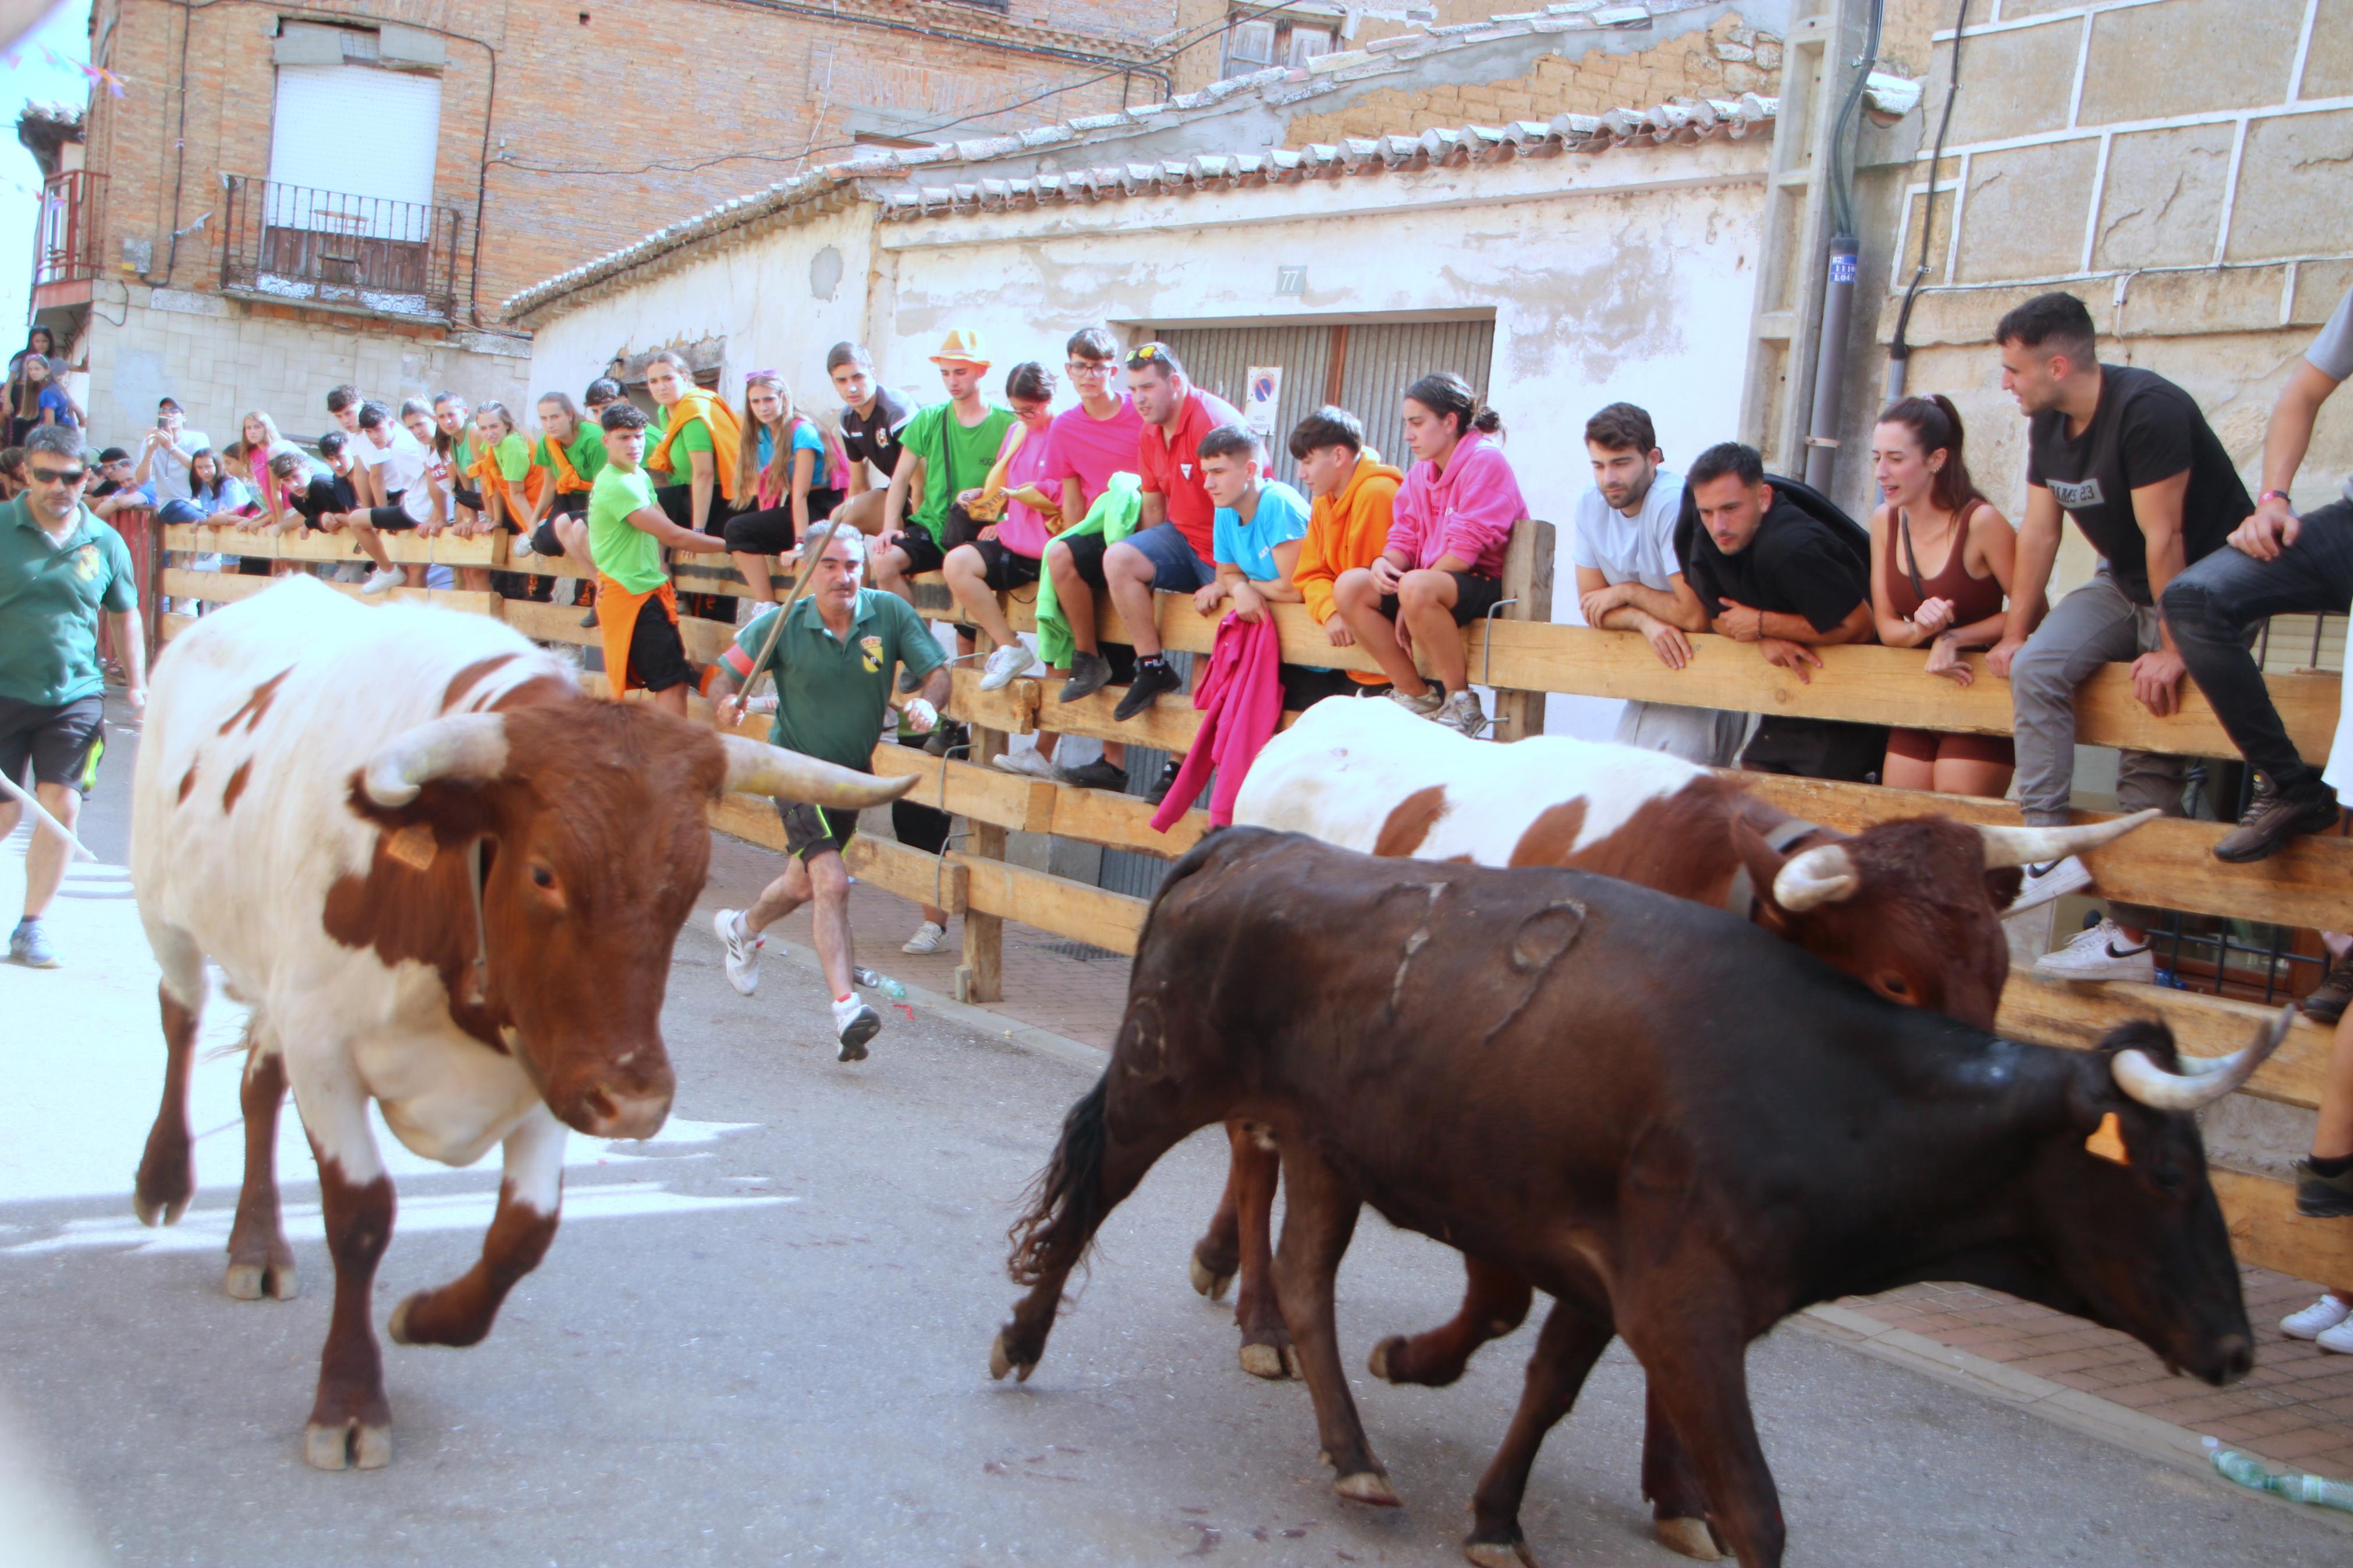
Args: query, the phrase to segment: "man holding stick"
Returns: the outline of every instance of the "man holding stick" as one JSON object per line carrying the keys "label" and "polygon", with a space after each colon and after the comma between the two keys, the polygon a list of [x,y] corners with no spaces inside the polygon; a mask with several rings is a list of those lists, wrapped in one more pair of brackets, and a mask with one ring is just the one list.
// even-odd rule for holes
{"label": "man holding stick", "polygon": [[104,681],[98,645],[100,614],[111,616],[113,640],[126,672],[126,700],[134,713],[145,705],[144,629],[139,621],[133,562],[121,537],[80,504],[87,478],[79,430],[45,426],[29,433],[26,462],[28,489],[0,510],[0,772],[13,787],[0,789],[0,837],[13,831],[21,811],[22,779],[30,764],[37,818],[27,858],[24,914],[9,938],[9,960],[35,968],[57,968],[59,963],[40,922],[62,879],[80,802],[94,784],[103,747]]}
{"label": "man holding stick", "polygon": [[[770,739],[778,745],[867,773],[892,695],[894,668],[903,664],[921,689],[902,705],[915,730],[932,729],[952,684],[943,653],[924,621],[897,595],[862,587],[863,539],[856,531],[833,520],[813,527],[804,553],[805,574],[784,605],[746,626],[715,668],[713,689],[720,728],[731,729],[744,714],[743,696],[764,671],[775,673],[778,703]],[[713,925],[725,948],[727,976],[741,994],[754,993],[763,931],[814,900],[813,937],[829,990],[841,1061],[861,1060],[882,1023],[877,1011],[855,994],[848,878],[840,853],[857,829],[856,816],[802,803],[779,802],[788,863],[747,910],[718,910]]]}

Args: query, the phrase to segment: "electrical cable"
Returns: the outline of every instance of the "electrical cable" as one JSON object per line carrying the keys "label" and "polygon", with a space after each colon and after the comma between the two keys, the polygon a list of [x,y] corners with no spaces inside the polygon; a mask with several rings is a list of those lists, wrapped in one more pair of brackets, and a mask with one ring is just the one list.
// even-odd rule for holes
{"label": "electrical cable", "polygon": [[1961,0],[1954,31],[1947,91],[1934,143],[1921,224],[1920,260],[1906,289],[1891,339],[1889,359],[1898,361],[1908,359],[1909,352],[1906,331],[1918,294],[1930,269],[1930,249],[1943,153],[1959,84],[1959,68],[1970,0]]}
{"label": "electrical cable", "polygon": [[1853,156],[1847,134],[1866,89],[1868,79],[1877,62],[1883,16],[1883,0],[1872,0],[1863,50],[1852,86],[1840,110],[1831,142],[1831,200],[1834,228],[1839,235],[1854,236],[1852,202]]}

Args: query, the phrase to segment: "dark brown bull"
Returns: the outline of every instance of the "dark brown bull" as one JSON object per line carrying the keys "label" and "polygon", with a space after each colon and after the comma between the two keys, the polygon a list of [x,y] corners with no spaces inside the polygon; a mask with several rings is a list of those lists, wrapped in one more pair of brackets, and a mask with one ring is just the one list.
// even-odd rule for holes
{"label": "dark brown bull", "polygon": [[2252,1342],[2226,1233],[2189,1110],[2243,1083],[2281,1033],[2192,1078],[2160,1025],[2126,1025],[2093,1054],[2021,1045],[1924,1009],[1898,1008],[1747,923],[1609,878],[1435,864],[1398,867],[1293,837],[1237,828],[1213,837],[1180,861],[1155,904],[1137,958],[1124,1026],[1103,1079],[1071,1112],[1034,1207],[1015,1226],[1014,1278],[1031,1288],[992,1350],[992,1372],[1029,1373],[1039,1358],[1066,1279],[1103,1218],[1167,1148],[1208,1122],[1244,1118],[1273,1131],[1291,1205],[1272,1272],[1341,1496],[1377,1503],[1396,1500],[1356,1417],[1334,1333],[1331,1283],[1361,1203],[1556,1296],[1509,1437],[1477,1490],[1472,1559],[1499,1565],[1526,1555],[1516,1516],[1529,1465],[1609,1338],[1622,1331],[1652,1382],[1653,1408],[1690,1450],[1708,1515],[1745,1565],[1778,1563],[1783,1525],[1746,1401],[1745,1344],[1810,1302],[1932,1279],[1978,1282],[2133,1333],[2173,1366],[2225,1384],[2252,1365]]}

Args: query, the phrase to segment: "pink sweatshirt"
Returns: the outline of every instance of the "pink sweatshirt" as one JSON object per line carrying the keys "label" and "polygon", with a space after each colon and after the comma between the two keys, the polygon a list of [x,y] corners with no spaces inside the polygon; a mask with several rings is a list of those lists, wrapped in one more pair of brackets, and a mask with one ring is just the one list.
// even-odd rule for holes
{"label": "pink sweatshirt", "polygon": [[1469,563],[1476,574],[1501,577],[1511,529],[1529,512],[1510,465],[1499,447],[1481,432],[1472,431],[1459,441],[1442,474],[1427,461],[1415,463],[1395,498],[1387,547],[1408,556],[1410,569],[1425,569],[1448,553]]}
{"label": "pink sweatshirt", "polygon": [[1252,762],[1279,728],[1283,702],[1279,630],[1271,616],[1251,624],[1229,611],[1218,627],[1208,668],[1199,678],[1193,703],[1205,715],[1175,783],[1150,821],[1155,830],[1164,834],[1188,811],[1216,768],[1209,815],[1214,826],[1231,826],[1237,798]]}

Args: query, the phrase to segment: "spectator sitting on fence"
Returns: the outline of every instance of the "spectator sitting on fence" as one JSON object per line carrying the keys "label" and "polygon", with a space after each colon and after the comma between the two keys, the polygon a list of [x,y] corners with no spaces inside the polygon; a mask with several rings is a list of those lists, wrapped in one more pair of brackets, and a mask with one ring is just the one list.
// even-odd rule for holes
{"label": "spectator sitting on fence", "polygon": [[[2007,630],[1988,657],[1988,668],[2011,680],[2020,807],[2029,826],[2062,825],[2069,818],[2075,758],[2077,688],[2108,664],[2130,660],[2136,696],[2154,716],[2176,712],[2186,667],[2154,605],[2179,573],[2217,551],[2253,507],[2222,445],[2188,393],[2146,368],[2100,364],[2090,312],[2071,294],[2048,292],[2010,310],[1996,326],[2004,384],[2028,418],[2027,509],[2019,536]],[[2147,932],[2158,910],[2112,904],[2108,918],[2035,964],[2036,973],[2067,980],[2155,980]],[[2182,815],[2183,759],[2126,749],[2120,756],[2116,798],[2126,812],[2151,807]],[[2039,623],[2065,515],[2072,518],[2103,559],[2092,580],[2063,597]],[[2025,887],[2013,909],[2030,908],[2087,885],[2091,875],[2077,857],[2026,868]]]}
{"label": "spectator sitting on fence", "polygon": [[[987,402],[982,389],[991,363],[977,333],[957,328],[946,333],[939,351],[931,357],[947,394],[946,401],[924,406],[907,422],[899,436],[902,450],[885,496],[881,531],[870,552],[875,587],[913,603],[909,578],[942,570],[946,551],[968,541],[969,517],[954,514],[959,494],[985,479],[1015,418],[1010,410]],[[959,631],[959,654],[971,652],[968,632]]]}
{"label": "spectator sitting on fence", "polygon": [[[377,534],[383,531],[406,531],[438,523],[441,503],[429,473],[430,453],[413,433],[396,421],[392,410],[380,402],[364,403],[355,419],[362,434],[358,444],[379,455],[372,472],[371,486],[383,489],[385,500],[377,505],[357,505],[323,527],[351,529],[360,547],[376,565],[361,585],[364,595],[378,595],[406,581],[424,586],[422,568],[394,568]],[[428,410],[422,416],[429,429]],[[422,408],[411,399],[408,408]]]}
{"label": "spectator sitting on fence", "polygon": [[[1254,626],[1271,619],[1271,604],[1305,604],[1306,591],[1296,577],[1314,528],[1313,504],[1293,487],[1266,476],[1266,450],[1256,432],[1244,425],[1221,426],[1202,440],[1199,450],[1204,478],[1217,503],[1212,547],[1219,580],[1196,593],[1195,608],[1204,616],[1214,616],[1219,604],[1229,601],[1240,621]],[[1355,694],[1356,684],[1345,670],[1278,662],[1284,710],[1302,710],[1324,698]]]}
{"label": "spectator sitting on fence", "polygon": [[281,435],[270,415],[258,409],[244,416],[240,423],[240,439],[223,456],[238,478],[245,482],[251,499],[244,527],[268,529],[274,533],[284,532],[295,521],[285,512],[278,487],[271,479],[270,461],[281,452],[301,452],[299,447]]}
{"label": "spectator sitting on fence", "polygon": [[450,531],[458,537],[473,537],[484,502],[471,472],[476,454],[470,411],[463,396],[447,389],[433,395],[430,404],[434,430],[428,444],[449,468]]}
{"label": "spectator sitting on fence", "polygon": [[132,481],[147,490],[153,501],[159,504],[189,498],[189,464],[195,451],[210,446],[209,437],[200,431],[185,429],[183,411],[175,400],[168,396],[159,400],[157,426],[144,437]]}
{"label": "spectator sitting on fence", "polygon": [[129,452],[121,447],[109,447],[98,454],[95,469],[96,480],[89,491],[84,503],[101,519],[111,519],[118,511],[143,508],[149,503],[140,492],[133,478],[135,463]]}
{"label": "spectator sitting on fence", "polygon": [[664,546],[686,552],[716,553],[724,551],[723,538],[679,526],[657,501],[649,476],[641,465],[649,422],[643,413],[626,402],[609,405],[601,418],[607,458],[591,489],[588,527],[591,553],[598,572],[598,612],[607,683],[615,699],[642,686],[663,710],[684,717],[689,689],[697,678],[679,631],[677,597],[661,552]]}
{"label": "spectator sitting on fence", "polygon": [[[1335,585],[1335,605],[1356,639],[1375,658],[1395,688],[1389,697],[1408,709],[1475,739],[1489,721],[1468,682],[1466,648],[1458,629],[1485,616],[1503,599],[1501,575],[1512,530],[1528,512],[1515,477],[1501,448],[1502,422],[1459,375],[1441,372],[1424,375],[1407,387],[1401,406],[1406,439],[1416,460],[1394,500],[1392,527],[1384,552],[1366,569],[1344,574]],[[1429,659],[1439,681],[1426,681],[1416,666],[1417,654]]]}
{"label": "spectator sitting on fence", "polygon": [[595,565],[588,547],[586,523],[590,489],[606,458],[601,427],[583,416],[568,394],[554,391],[542,396],[537,405],[543,433],[533,447],[532,461],[545,476],[533,504],[529,542],[531,553],[551,559],[565,557],[584,573],[575,602],[592,605],[582,626],[595,626],[593,603]]}
{"label": "spectator sitting on fence", "polygon": [[[2334,830],[2340,819],[2337,786],[2353,783],[2353,755],[2331,752],[2327,776],[2302,758],[2285,731],[2247,643],[2248,629],[2265,616],[2299,613],[2342,614],[2353,597],[2353,477],[2338,497],[2299,517],[2288,494],[2311,442],[2320,408],[2353,372],[2353,290],[2348,290],[2278,393],[2263,447],[2263,494],[2227,540],[2232,548],[2214,551],[2174,578],[2161,595],[2165,620],[2189,673],[2260,781],[2241,824],[2216,842],[2213,854],[2225,862],[2249,862],[2274,855],[2297,835]],[[2340,723],[2340,735],[2353,742],[2353,730]]]}
{"label": "spectator sitting on fence", "polygon": [[[902,434],[917,409],[878,382],[871,355],[862,343],[847,341],[835,344],[827,356],[827,373],[844,405],[837,417],[847,471],[839,481],[846,497],[834,514],[863,535],[875,536],[882,531],[889,488],[903,451]],[[881,489],[875,488],[868,476],[869,465],[882,480]]]}
{"label": "spectator sitting on fence", "polygon": [[[1582,613],[1588,626],[1640,632],[1666,667],[1682,670],[1693,658],[1687,634],[1707,630],[1709,618],[1682,571],[1673,542],[1683,500],[1683,480],[1665,468],[1648,411],[1622,401],[1603,407],[1586,422],[1585,441],[1596,484],[1577,500],[1571,551]],[[1749,715],[1704,708],[1633,700],[1626,702],[1614,736],[1617,742],[1658,751],[1707,766],[1731,766],[1748,731]]]}
{"label": "spectator sitting on fence", "polygon": [[772,369],[748,373],[740,426],[749,437],[740,442],[735,488],[740,508],[723,525],[728,551],[750,590],[748,597],[764,604],[777,603],[769,558],[792,562],[812,522],[831,516],[843,501],[848,459],[814,420],[797,409],[781,374]]}
{"label": "spectator sitting on fence", "polygon": [[[476,536],[526,535],[533,514],[534,488],[545,480],[533,475],[530,445],[506,405],[491,399],[476,407],[465,448],[470,455],[464,473],[480,500],[474,532]],[[487,566],[459,567],[459,586],[477,591],[497,588],[511,596],[521,589],[521,580],[512,574],[493,574]]]}
{"label": "spectator sitting on fence", "polygon": [[[733,410],[714,394],[697,385],[686,358],[671,350],[652,354],[645,368],[647,392],[658,406],[643,465],[656,476],[656,498],[671,521],[691,531],[723,538],[723,526],[734,501],[742,429]],[[733,596],[696,592],[689,595],[691,613],[732,623],[737,604]]]}
{"label": "spectator sitting on fence", "polygon": [[[809,588],[789,612],[772,609],[743,629],[713,670],[719,725],[729,729],[742,714],[736,697],[766,670],[774,670],[778,701],[770,736],[772,743],[862,773],[871,773],[877,734],[889,710],[893,671],[908,671],[922,692],[902,705],[913,730],[932,729],[950,688],[939,645],[914,609],[892,595],[861,589],[862,538],[845,524],[828,532],[808,563]],[[726,975],[741,994],[754,993],[764,931],[813,900],[812,935],[832,1000],[841,1061],[862,1059],[882,1020],[853,990],[853,952],[848,904],[849,879],[840,857],[857,828],[857,814],[778,800],[786,838],[786,868],[746,910],[719,910],[713,926],[724,945]]]}
{"label": "spectator sitting on fence", "polygon": [[1059,494],[1044,488],[1052,459],[1050,432],[1056,377],[1039,362],[1023,362],[1009,372],[1005,389],[1014,415],[983,485],[960,493],[957,503],[977,526],[976,537],[948,552],[942,569],[957,604],[994,642],[980,680],[981,690],[998,690],[1039,664],[1034,653],[1011,627],[997,595],[1014,593],[1038,583],[1043,550],[1064,524]]}
{"label": "spectator sitting on fence", "polygon": [[358,417],[366,401],[356,386],[345,383],[326,394],[325,405],[338,432],[345,437],[345,451],[351,461],[346,476],[353,493],[353,507],[345,510],[362,510],[388,504],[376,479],[376,470],[389,454],[363,437]]}
{"label": "spectator sitting on fence", "polygon": [[[1883,412],[1873,432],[1874,475],[1884,501],[1872,516],[1873,600],[1878,639],[1887,647],[1930,648],[1925,670],[1967,688],[1975,677],[1963,650],[1988,647],[2001,638],[2008,622],[2003,603],[2012,577],[2016,537],[2008,521],[1977,489],[1964,460],[1962,421],[1948,398],[1937,395],[1901,399]],[[1998,798],[2008,790],[2015,763],[2010,737],[1895,728],[1889,734],[1882,783],[1893,787]]]}
{"label": "spectator sitting on fence", "polygon": [[207,447],[192,453],[189,467],[189,494],[186,499],[164,501],[157,506],[158,521],[167,524],[182,524],[215,521],[225,524],[237,520],[236,515],[250,504],[250,493],[240,480],[227,471],[219,456]]}
{"label": "spectator sitting on fence", "polygon": [[[1300,479],[1312,496],[1310,523],[1291,576],[1311,616],[1323,627],[1333,647],[1356,647],[1355,635],[1336,611],[1335,589],[1337,579],[1348,572],[1367,568],[1383,553],[1393,521],[1393,503],[1405,475],[1365,447],[1362,423],[1349,410],[1327,405],[1299,421],[1287,441]],[[1347,671],[1348,679],[1369,696],[1389,690],[1387,673]]]}
{"label": "spectator sitting on fence", "polygon": [[[1716,634],[1756,645],[1767,662],[1787,668],[1806,683],[1821,663],[1813,647],[1873,641],[1867,539],[1861,528],[1816,516],[1767,480],[1757,451],[1730,441],[1707,448],[1685,477],[1687,508],[1695,526],[1677,529],[1681,563]],[[1887,736],[1883,726],[1767,714],[1742,752],[1741,767],[1750,771],[1861,782],[1874,781],[1883,762]]]}

